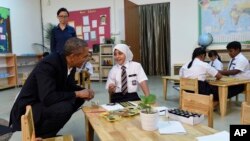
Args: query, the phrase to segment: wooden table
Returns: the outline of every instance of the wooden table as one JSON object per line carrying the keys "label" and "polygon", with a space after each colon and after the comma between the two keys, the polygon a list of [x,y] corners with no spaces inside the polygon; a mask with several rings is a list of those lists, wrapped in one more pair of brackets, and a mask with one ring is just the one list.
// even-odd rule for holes
{"label": "wooden table", "polygon": [[162,76],[163,86],[163,96],[166,101],[167,99],[167,86],[168,80],[176,81],[180,81],[180,79],[179,75],[175,75],[171,76]]}
{"label": "wooden table", "polygon": [[[216,130],[204,125],[199,124],[194,126],[190,125],[184,124],[183,125],[187,132],[187,134],[183,135],[173,134],[175,135],[163,135],[159,134],[158,130],[154,131],[146,131],[141,128],[140,117],[141,116],[137,115],[132,117],[121,118],[119,121],[111,122],[107,121],[107,120],[100,116],[99,117],[100,112],[97,110],[96,112],[89,107],[85,107],[84,106],[83,111],[85,115],[85,123],[86,137],[86,141],[93,141],[94,137],[93,138],[94,131],[95,131],[101,141],[137,141],[141,140],[146,141],[151,141],[155,140],[160,141],[164,141],[168,140],[175,141],[195,141],[196,137],[206,135],[212,134],[217,132]],[[164,116],[162,120],[166,120]]]}
{"label": "wooden table", "polygon": [[[230,86],[238,85],[240,84],[244,84],[245,86],[245,92],[244,90],[245,96],[245,101],[250,102],[250,80],[239,79],[235,79],[226,77],[219,80],[213,81],[209,81],[210,86],[211,85],[218,86],[219,102],[220,109],[220,113],[222,117],[226,115],[227,106],[228,88]],[[173,76],[162,76],[163,84],[163,96],[165,99],[166,101],[167,93],[167,84],[168,80],[171,80],[180,81],[180,77],[177,75]]]}

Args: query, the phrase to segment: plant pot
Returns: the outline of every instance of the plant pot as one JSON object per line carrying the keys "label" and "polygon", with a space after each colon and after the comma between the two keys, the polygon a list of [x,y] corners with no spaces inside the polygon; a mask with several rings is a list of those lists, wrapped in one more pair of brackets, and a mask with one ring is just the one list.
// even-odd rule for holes
{"label": "plant pot", "polygon": [[159,113],[156,111],[151,112],[153,113],[147,113],[143,111],[140,112],[140,117],[141,121],[142,129],[148,131],[153,131],[158,129]]}

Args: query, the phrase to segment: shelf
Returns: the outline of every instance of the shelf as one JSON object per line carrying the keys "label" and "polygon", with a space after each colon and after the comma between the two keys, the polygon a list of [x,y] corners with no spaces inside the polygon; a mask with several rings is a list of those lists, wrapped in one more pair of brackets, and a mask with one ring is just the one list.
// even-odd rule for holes
{"label": "shelf", "polygon": [[101,54],[101,56],[106,56],[109,57],[114,55],[111,54]]}
{"label": "shelf", "polygon": [[36,65],[41,59],[42,58],[42,54],[20,54],[16,56],[17,64],[17,68],[18,74],[19,74],[17,78],[18,80],[18,85],[22,85],[23,81],[23,77],[25,77],[23,76],[25,73],[25,76],[30,73]]}
{"label": "shelf", "polygon": [[10,85],[0,85],[0,89],[4,89],[14,87],[16,87],[16,85],[12,84]]}
{"label": "shelf", "polygon": [[0,65],[1,63],[0,68],[1,72],[0,73],[0,89],[10,88],[11,87],[15,87],[17,83],[17,79],[16,62],[16,58],[15,54],[7,53],[9,54],[0,54]]}
{"label": "shelf", "polygon": [[6,68],[15,67],[15,65],[0,65],[0,68]]}
{"label": "shelf", "polygon": [[32,66],[36,65],[38,63],[33,63],[31,64],[25,64],[19,65],[21,64],[17,65],[17,67],[21,67]]}
{"label": "shelf", "polygon": [[100,45],[99,60],[99,68],[100,66],[99,71],[100,74],[99,79],[100,81],[104,80],[108,80],[107,79],[109,72],[113,66],[114,62],[113,51],[114,44],[102,44]]}
{"label": "shelf", "polygon": [[0,79],[4,79],[14,77],[16,77],[16,75],[13,75],[5,74],[5,76],[1,76],[1,73],[0,75]]}
{"label": "shelf", "polygon": [[113,65],[102,65],[102,68],[112,68]]}

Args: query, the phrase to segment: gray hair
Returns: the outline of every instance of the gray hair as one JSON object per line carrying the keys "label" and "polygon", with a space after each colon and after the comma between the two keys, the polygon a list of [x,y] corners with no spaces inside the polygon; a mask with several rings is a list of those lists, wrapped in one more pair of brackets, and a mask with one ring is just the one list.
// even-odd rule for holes
{"label": "gray hair", "polygon": [[73,38],[69,38],[66,42],[64,46],[64,53],[67,57],[68,56],[72,54],[79,54],[79,51],[80,49],[88,46],[87,42],[83,40],[76,37],[71,37]]}

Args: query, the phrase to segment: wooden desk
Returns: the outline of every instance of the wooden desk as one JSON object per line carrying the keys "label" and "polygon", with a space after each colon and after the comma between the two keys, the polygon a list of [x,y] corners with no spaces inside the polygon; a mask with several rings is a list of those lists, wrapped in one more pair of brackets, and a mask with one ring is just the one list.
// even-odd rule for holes
{"label": "wooden desk", "polygon": [[163,135],[159,134],[158,130],[154,131],[148,131],[142,130],[140,121],[140,117],[139,115],[132,117],[122,118],[121,120],[114,122],[110,122],[99,116],[100,112],[98,112],[94,113],[93,111],[89,110],[89,107],[85,107],[84,106],[83,111],[85,115],[85,123],[86,137],[86,141],[93,141],[93,137],[94,131],[96,132],[98,136],[101,141],[137,141],[142,140],[151,141],[155,140],[160,141],[164,141],[168,140],[175,141],[195,141],[196,137],[206,135],[212,134],[217,132],[216,130],[201,124],[195,126],[184,124],[183,125],[187,132],[187,134],[183,135],[177,135],[179,134],[171,135]]}
{"label": "wooden desk", "polygon": [[176,81],[180,81],[180,79],[179,75],[175,75],[171,76],[162,76],[163,86],[163,96],[166,101],[167,99],[167,86],[168,80]]}
{"label": "wooden desk", "polygon": [[[245,84],[245,101],[250,102],[250,80],[238,79],[234,79],[222,78],[221,80],[211,81],[209,81],[210,86],[211,85],[218,86],[219,101],[220,107],[220,112],[222,117],[225,116],[227,108],[227,103],[228,91],[228,87],[230,86],[242,84]],[[178,76],[162,76],[163,84],[163,95],[166,101],[167,93],[167,82],[168,80],[172,80],[179,81],[180,79],[180,77]]]}

